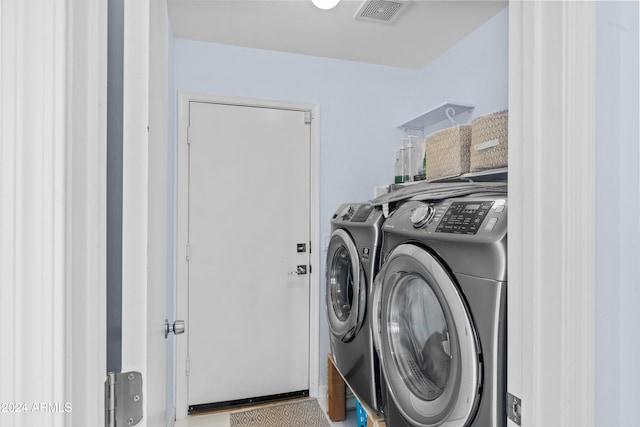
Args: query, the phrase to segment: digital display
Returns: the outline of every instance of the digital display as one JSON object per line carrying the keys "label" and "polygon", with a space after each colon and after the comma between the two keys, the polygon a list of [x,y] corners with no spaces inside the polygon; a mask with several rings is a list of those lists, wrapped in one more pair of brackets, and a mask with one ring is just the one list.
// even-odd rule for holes
{"label": "digital display", "polygon": [[474,212],[478,210],[479,209],[481,205],[479,204],[468,204],[470,205],[466,205],[465,208],[466,211],[474,211]]}

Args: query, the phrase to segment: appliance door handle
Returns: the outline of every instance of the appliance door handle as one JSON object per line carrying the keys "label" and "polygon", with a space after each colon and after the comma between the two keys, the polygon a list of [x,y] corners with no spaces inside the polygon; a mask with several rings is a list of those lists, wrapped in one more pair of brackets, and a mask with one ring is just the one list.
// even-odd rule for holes
{"label": "appliance door handle", "polygon": [[374,348],[378,353],[379,357],[382,358],[381,343],[381,325],[382,319],[381,306],[381,302],[384,272],[384,266],[376,276],[373,282],[373,296],[371,309],[373,314],[372,319],[372,331]]}

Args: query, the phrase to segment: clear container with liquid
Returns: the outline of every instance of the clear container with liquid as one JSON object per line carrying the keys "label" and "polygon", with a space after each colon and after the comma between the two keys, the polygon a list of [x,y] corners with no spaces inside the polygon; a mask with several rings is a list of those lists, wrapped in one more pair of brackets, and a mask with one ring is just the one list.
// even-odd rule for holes
{"label": "clear container with liquid", "polygon": [[413,145],[410,139],[404,149],[404,182],[412,182],[414,179],[414,173],[415,175],[413,160],[414,153],[413,152]]}
{"label": "clear container with liquid", "polygon": [[397,185],[404,182],[404,162],[403,153],[402,149],[396,153],[395,168],[395,176],[394,181]]}

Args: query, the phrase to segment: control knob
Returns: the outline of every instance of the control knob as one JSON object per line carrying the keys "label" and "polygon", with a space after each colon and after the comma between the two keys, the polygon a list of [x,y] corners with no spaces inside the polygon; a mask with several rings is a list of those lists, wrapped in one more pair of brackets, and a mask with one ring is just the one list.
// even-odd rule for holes
{"label": "control knob", "polygon": [[414,209],[411,215],[410,219],[414,227],[417,228],[421,227],[430,221],[434,217],[435,213],[435,209],[430,205],[425,204],[421,204]]}
{"label": "control knob", "polygon": [[354,213],[355,211],[354,207],[350,205],[346,205],[339,216],[342,220],[349,220]]}

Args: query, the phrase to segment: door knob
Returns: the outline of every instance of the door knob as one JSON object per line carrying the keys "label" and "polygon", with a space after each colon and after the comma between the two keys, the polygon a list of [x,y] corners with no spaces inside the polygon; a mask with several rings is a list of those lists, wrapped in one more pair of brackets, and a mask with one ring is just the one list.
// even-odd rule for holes
{"label": "door knob", "polygon": [[167,338],[169,333],[174,333],[176,336],[185,332],[185,322],[182,320],[177,320],[172,324],[169,323],[167,319],[165,319],[165,329],[164,327],[165,338]]}

